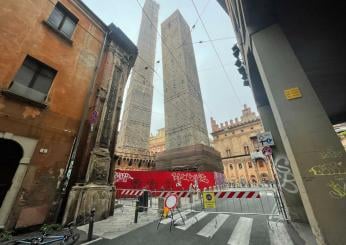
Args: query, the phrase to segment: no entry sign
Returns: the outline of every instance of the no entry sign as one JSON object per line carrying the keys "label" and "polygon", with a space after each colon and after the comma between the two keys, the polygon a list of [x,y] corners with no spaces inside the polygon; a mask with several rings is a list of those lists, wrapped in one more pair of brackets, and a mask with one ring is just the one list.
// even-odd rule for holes
{"label": "no entry sign", "polygon": [[172,209],[176,207],[177,206],[178,198],[175,194],[170,194],[165,200],[165,207],[169,208],[167,209]]}

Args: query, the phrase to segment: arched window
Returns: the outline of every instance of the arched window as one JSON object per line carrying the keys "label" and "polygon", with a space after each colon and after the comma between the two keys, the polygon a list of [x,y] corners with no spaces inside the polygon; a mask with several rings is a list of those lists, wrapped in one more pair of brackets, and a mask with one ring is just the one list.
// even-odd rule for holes
{"label": "arched window", "polygon": [[263,160],[258,160],[259,166],[261,168],[265,167],[264,166],[264,164]]}
{"label": "arched window", "polygon": [[229,167],[232,171],[233,169],[233,165],[231,164],[230,163]]}
{"label": "arched window", "polygon": [[242,167],[242,163],[239,163],[238,165],[240,170],[241,168],[242,170],[243,165]]}
{"label": "arched window", "polygon": [[252,168],[252,163],[250,162],[248,162],[248,168]]}

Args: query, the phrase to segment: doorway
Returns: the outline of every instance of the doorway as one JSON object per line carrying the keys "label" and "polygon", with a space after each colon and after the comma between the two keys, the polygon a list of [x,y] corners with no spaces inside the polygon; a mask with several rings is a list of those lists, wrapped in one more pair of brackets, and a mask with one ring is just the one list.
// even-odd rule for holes
{"label": "doorway", "polygon": [[8,139],[0,138],[0,208],[6,195],[12,184],[12,180],[16,172],[21,159],[23,156],[23,150],[20,144],[15,141]]}

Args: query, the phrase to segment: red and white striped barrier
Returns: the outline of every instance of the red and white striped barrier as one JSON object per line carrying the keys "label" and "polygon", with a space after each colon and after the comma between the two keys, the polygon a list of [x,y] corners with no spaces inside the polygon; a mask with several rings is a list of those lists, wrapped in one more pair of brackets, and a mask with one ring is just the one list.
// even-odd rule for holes
{"label": "red and white striped barrier", "polygon": [[116,190],[116,196],[117,198],[122,197],[137,197],[142,195],[144,191],[142,190],[123,189],[121,190]]}
{"label": "red and white striped barrier", "polygon": [[186,191],[178,191],[174,192],[168,191],[153,191],[152,194],[154,196],[162,197],[166,198],[169,194],[174,194],[178,196],[180,198],[188,197],[193,193]]}
{"label": "red and white striped barrier", "polygon": [[216,198],[232,198],[236,199],[243,198],[247,199],[254,198],[260,198],[260,196],[259,191],[220,191],[218,192],[214,192]]}
{"label": "red and white striped barrier", "polygon": [[[222,198],[237,199],[244,198],[242,199],[260,198],[260,194],[259,191],[245,190],[247,191],[238,190],[234,190],[236,191],[220,191],[214,192],[216,198]],[[149,191],[151,196],[154,197],[161,197],[165,198],[170,194],[174,194],[181,198],[189,197],[189,196],[194,193],[187,191]],[[128,189],[117,189],[116,192],[116,198],[134,198],[140,196],[144,193],[144,190]]]}
{"label": "red and white striped barrier", "polygon": [[[116,192],[116,198],[134,198],[140,196],[144,193],[144,190],[128,189],[117,189]],[[188,191],[149,191],[151,196],[154,197],[161,197],[165,198],[170,194],[174,194],[178,196],[180,198],[189,197],[192,193]]]}

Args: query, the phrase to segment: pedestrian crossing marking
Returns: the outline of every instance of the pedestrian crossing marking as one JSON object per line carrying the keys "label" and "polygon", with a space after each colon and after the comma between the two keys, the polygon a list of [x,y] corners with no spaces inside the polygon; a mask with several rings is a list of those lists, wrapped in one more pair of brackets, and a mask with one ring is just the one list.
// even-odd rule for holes
{"label": "pedestrian crossing marking", "polygon": [[212,238],[219,228],[220,228],[230,215],[224,214],[218,214],[215,218],[210,221],[204,228],[197,233],[198,235],[210,238]]}
{"label": "pedestrian crossing marking", "polygon": [[230,245],[248,245],[250,240],[251,229],[252,229],[253,218],[241,217],[240,217],[235,227],[227,244]]}
{"label": "pedestrian crossing marking", "polygon": [[[159,223],[164,224],[169,224],[171,222],[171,218],[167,218],[163,220]],[[182,212],[181,211],[181,215],[184,217],[193,211],[189,210],[186,210]],[[180,213],[175,212],[177,213],[174,213],[174,216],[177,218],[174,220],[177,220],[181,218],[179,214]]]}
{"label": "pedestrian crossing marking", "polygon": [[269,221],[269,225],[270,229],[269,230],[269,234],[271,242],[272,245],[294,245],[293,241],[292,241],[290,236],[288,233],[286,228],[284,224],[280,222],[275,222]]}
{"label": "pedestrian crossing marking", "polygon": [[197,214],[185,221],[185,225],[180,226],[176,226],[176,228],[180,229],[185,231],[186,230],[194,224],[196,223],[208,215],[208,213],[203,211]]}

